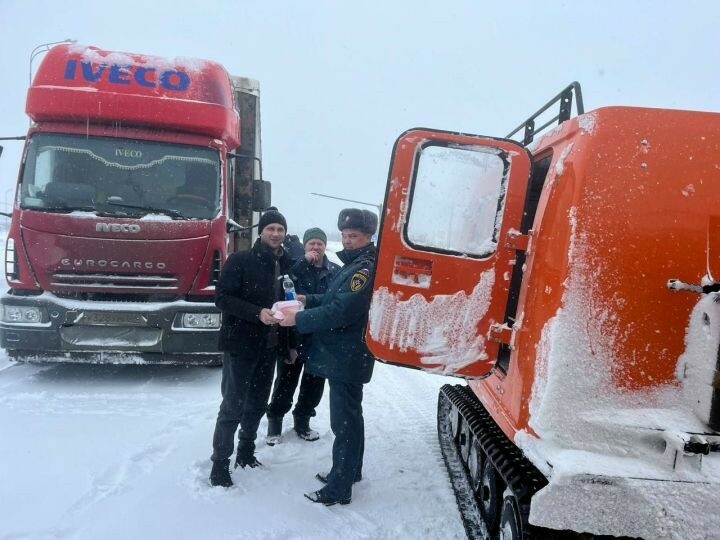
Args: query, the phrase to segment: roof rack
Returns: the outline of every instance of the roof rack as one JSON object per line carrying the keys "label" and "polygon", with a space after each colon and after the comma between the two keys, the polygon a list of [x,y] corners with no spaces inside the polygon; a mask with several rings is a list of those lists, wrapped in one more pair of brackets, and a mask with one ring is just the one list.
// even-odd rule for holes
{"label": "roof rack", "polygon": [[[573,93],[575,95],[576,107],[576,115],[580,115],[584,113],[584,109],[580,84],[577,82],[573,82],[564,89],[541,108],[506,136],[508,139],[520,131],[524,129],[524,134],[522,145],[526,146],[532,142],[535,135],[550,126],[555,124],[556,120],[558,125],[571,118],[572,109]],[[535,128],[535,122],[538,117],[559,101],[559,113],[539,127]]]}

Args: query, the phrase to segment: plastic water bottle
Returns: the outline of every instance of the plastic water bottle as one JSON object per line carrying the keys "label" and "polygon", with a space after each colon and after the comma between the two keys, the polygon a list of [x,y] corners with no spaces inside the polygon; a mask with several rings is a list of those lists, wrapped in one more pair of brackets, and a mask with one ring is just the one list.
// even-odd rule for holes
{"label": "plastic water bottle", "polygon": [[287,274],[283,276],[283,281],[282,283],[284,291],[284,296],[285,300],[296,300],[297,297],[292,279]]}

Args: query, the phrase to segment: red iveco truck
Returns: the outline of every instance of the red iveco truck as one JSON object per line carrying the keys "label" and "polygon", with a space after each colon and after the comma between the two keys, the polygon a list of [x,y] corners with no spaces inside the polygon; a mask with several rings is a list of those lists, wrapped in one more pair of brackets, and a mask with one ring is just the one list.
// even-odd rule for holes
{"label": "red iveco truck", "polygon": [[259,121],[259,87],[255,80],[231,76],[216,62],[187,58],[170,59],[109,51],[72,44],[53,47],[42,60],[27,94],[26,111],[32,121],[25,143],[5,254],[5,271],[9,290],[1,296],[0,343],[13,359],[59,361],[217,363],[220,359],[216,342],[221,317],[213,302],[215,284],[227,253],[250,246],[253,220],[269,203],[270,185],[261,179]]}
{"label": "red iveco truck", "polygon": [[[385,200],[367,339],[373,354],[386,361],[465,379],[463,384],[443,386],[438,397],[438,427],[440,442],[470,538],[582,538],[707,539],[720,537],[720,203],[720,113],[632,107],[604,107],[585,113],[576,82],[520,125],[523,141],[425,129],[408,130],[395,143]],[[560,123],[538,137],[536,126],[555,124]],[[579,115],[570,115],[574,95]]]}

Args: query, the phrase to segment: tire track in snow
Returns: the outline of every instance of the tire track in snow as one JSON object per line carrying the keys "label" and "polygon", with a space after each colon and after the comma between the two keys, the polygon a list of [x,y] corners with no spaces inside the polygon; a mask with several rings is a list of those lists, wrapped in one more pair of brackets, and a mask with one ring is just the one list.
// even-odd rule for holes
{"label": "tire track in snow", "polygon": [[[438,390],[448,379],[413,370],[377,363],[373,381],[367,386],[364,402],[367,440],[366,447],[366,471],[371,478],[382,478],[384,472],[373,463],[372,454],[377,452],[384,456],[381,463],[385,466],[392,466],[399,474],[388,473],[394,477],[394,485],[377,485],[380,490],[392,491],[390,512],[386,507],[385,514],[400,515],[407,513],[407,505],[413,505],[420,509],[431,506],[442,507],[448,518],[447,538],[465,538],[465,534],[444,464],[437,437],[436,419]],[[419,509],[414,522],[400,526],[385,522],[382,529],[390,532],[387,537],[396,534],[412,538],[426,537],[435,533],[437,525],[436,517],[426,518]],[[386,392],[389,387],[403,388],[403,392]],[[373,422],[374,417],[392,420],[378,423]],[[421,484],[424,489],[420,494],[415,488]],[[423,470],[418,468],[418,463],[423,463]]]}
{"label": "tire track in snow", "polygon": [[92,477],[89,488],[68,508],[61,520],[61,524],[41,534],[51,538],[74,538],[82,536],[83,522],[86,516],[92,513],[95,508],[111,498],[133,490],[137,484],[150,475],[160,466],[178,449],[180,437],[178,433],[193,427],[192,417],[205,416],[207,405],[203,403],[195,406],[195,410],[191,415],[187,415],[188,405],[183,406],[183,418],[170,421],[152,436],[148,438],[149,442],[137,451],[131,453],[120,463],[114,463]]}
{"label": "tire track in snow", "polygon": [[[285,442],[273,448],[265,445],[263,439],[267,424],[264,418],[259,429],[258,457],[268,469],[233,471],[236,487],[226,490],[209,487],[211,434],[219,404],[219,372],[180,370],[153,375],[152,370],[116,370],[111,366],[87,371],[55,368],[39,372],[37,367],[24,366],[0,372],[0,385],[10,386],[0,396],[6,399],[6,419],[30,425],[34,433],[49,435],[51,443],[67,445],[59,450],[74,477],[60,471],[52,476],[68,483],[68,489],[48,486],[48,493],[57,496],[49,514],[13,520],[11,528],[29,539],[144,538],[164,536],[202,538],[210,523],[216,537],[237,538],[239,519],[243,538],[294,540],[356,540],[434,538],[465,538],[438,448],[435,424],[437,390],[444,380],[424,373],[379,364],[372,382],[365,387],[366,445],[364,479],[354,488],[352,505],[326,508],[303,499],[303,493],[321,488],[313,474],[329,469],[333,437],[329,427],[327,394],[312,425],[322,434],[319,442],[304,442],[292,434],[291,417],[286,417]],[[15,429],[16,442],[30,442],[21,429]],[[42,392],[47,405],[31,396],[36,391]],[[40,480],[43,472],[31,472],[30,480]],[[36,405],[43,413],[32,411]]]}
{"label": "tire track in snow", "polygon": [[82,522],[82,517],[95,506],[109,497],[127,490],[138,480],[148,475],[172,453],[178,447],[173,440],[174,433],[185,427],[186,422],[172,422],[168,428],[159,434],[156,440],[128,456],[125,461],[116,466],[108,467],[92,479],[90,488],[68,509],[65,519],[70,522]]}

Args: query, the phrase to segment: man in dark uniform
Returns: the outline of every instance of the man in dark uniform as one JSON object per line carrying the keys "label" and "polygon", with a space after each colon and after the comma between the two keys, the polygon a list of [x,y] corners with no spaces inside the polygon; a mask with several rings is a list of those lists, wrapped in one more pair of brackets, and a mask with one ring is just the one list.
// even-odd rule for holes
{"label": "man in dark uniform", "polygon": [[[266,441],[271,446],[281,442],[283,416],[290,411],[295,391],[302,371],[299,395],[293,412],[294,430],[299,437],[308,441],[314,441],[320,438],[318,432],[310,428],[309,421],[316,414],[315,410],[322,398],[325,380],[309,373],[303,367],[307,359],[311,343],[311,334],[299,335],[297,346],[297,359],[288,362],[279,360],[271,401],[267,407],[268,429]],[[304,295],[313,294],[324,294],[327,290],[330,282],[340,267],[329,260],[325,254],[327,236],[322,229],[315,227],[305,231],[303,238],[304,254],[293,265],[291,275],[295,284],[296,293]]]}
{"label": "man in dark uniform", "polygon": [[286,317],[280,324],[284,326],[295,326],[299,334],[313,333],[312,343],[306,366],[310,373],[326,378],[329,382],[331,428],[335,436],[333,447],[333,464],[329,474],[317,473],[316,478],[326,484],[322,489],[304,495],[311,501],[327,505],[351,503],[352,484],[361,479],[364,449],[364,423],[362,411],[363,384],[370,382],[375,360],[364,343],[363,334],[367,323],[371,294],[371,285],[375,264],[375,246],[371,240],[377,229],[377,216],[368,210],[346,209],[339,214],[338,227],[342,233],[343,250],[337,254],[345,266],[338,272],[324,295],[298,296],[306,305],[306,309]]}
{"label": "man in dark uniform", "polygon": [[230,254],[224,266],[215,290],[215,304],[222,312],[222,325],[220,331],[219,348],[224,352],[221,388],[222,398],[213,439],[212,469],[209,482],[214,486],[229,487],[233,485],[229,469],[229,459],[233,452],[235,433],[239,425],[237,456],[235,466],[255,468],[260,465],[254,454],[257,430],[269,397],[277,356],[288,357],[290,353],[290,332],[279,328],[270,308],[277,301],[282,299],[281,277],[290,271],[292,260],[283,250],[282,245],[286,229],[286,220],[278,211],[266,211],[260,218],[258,227],[260,236],[251,250]]}

